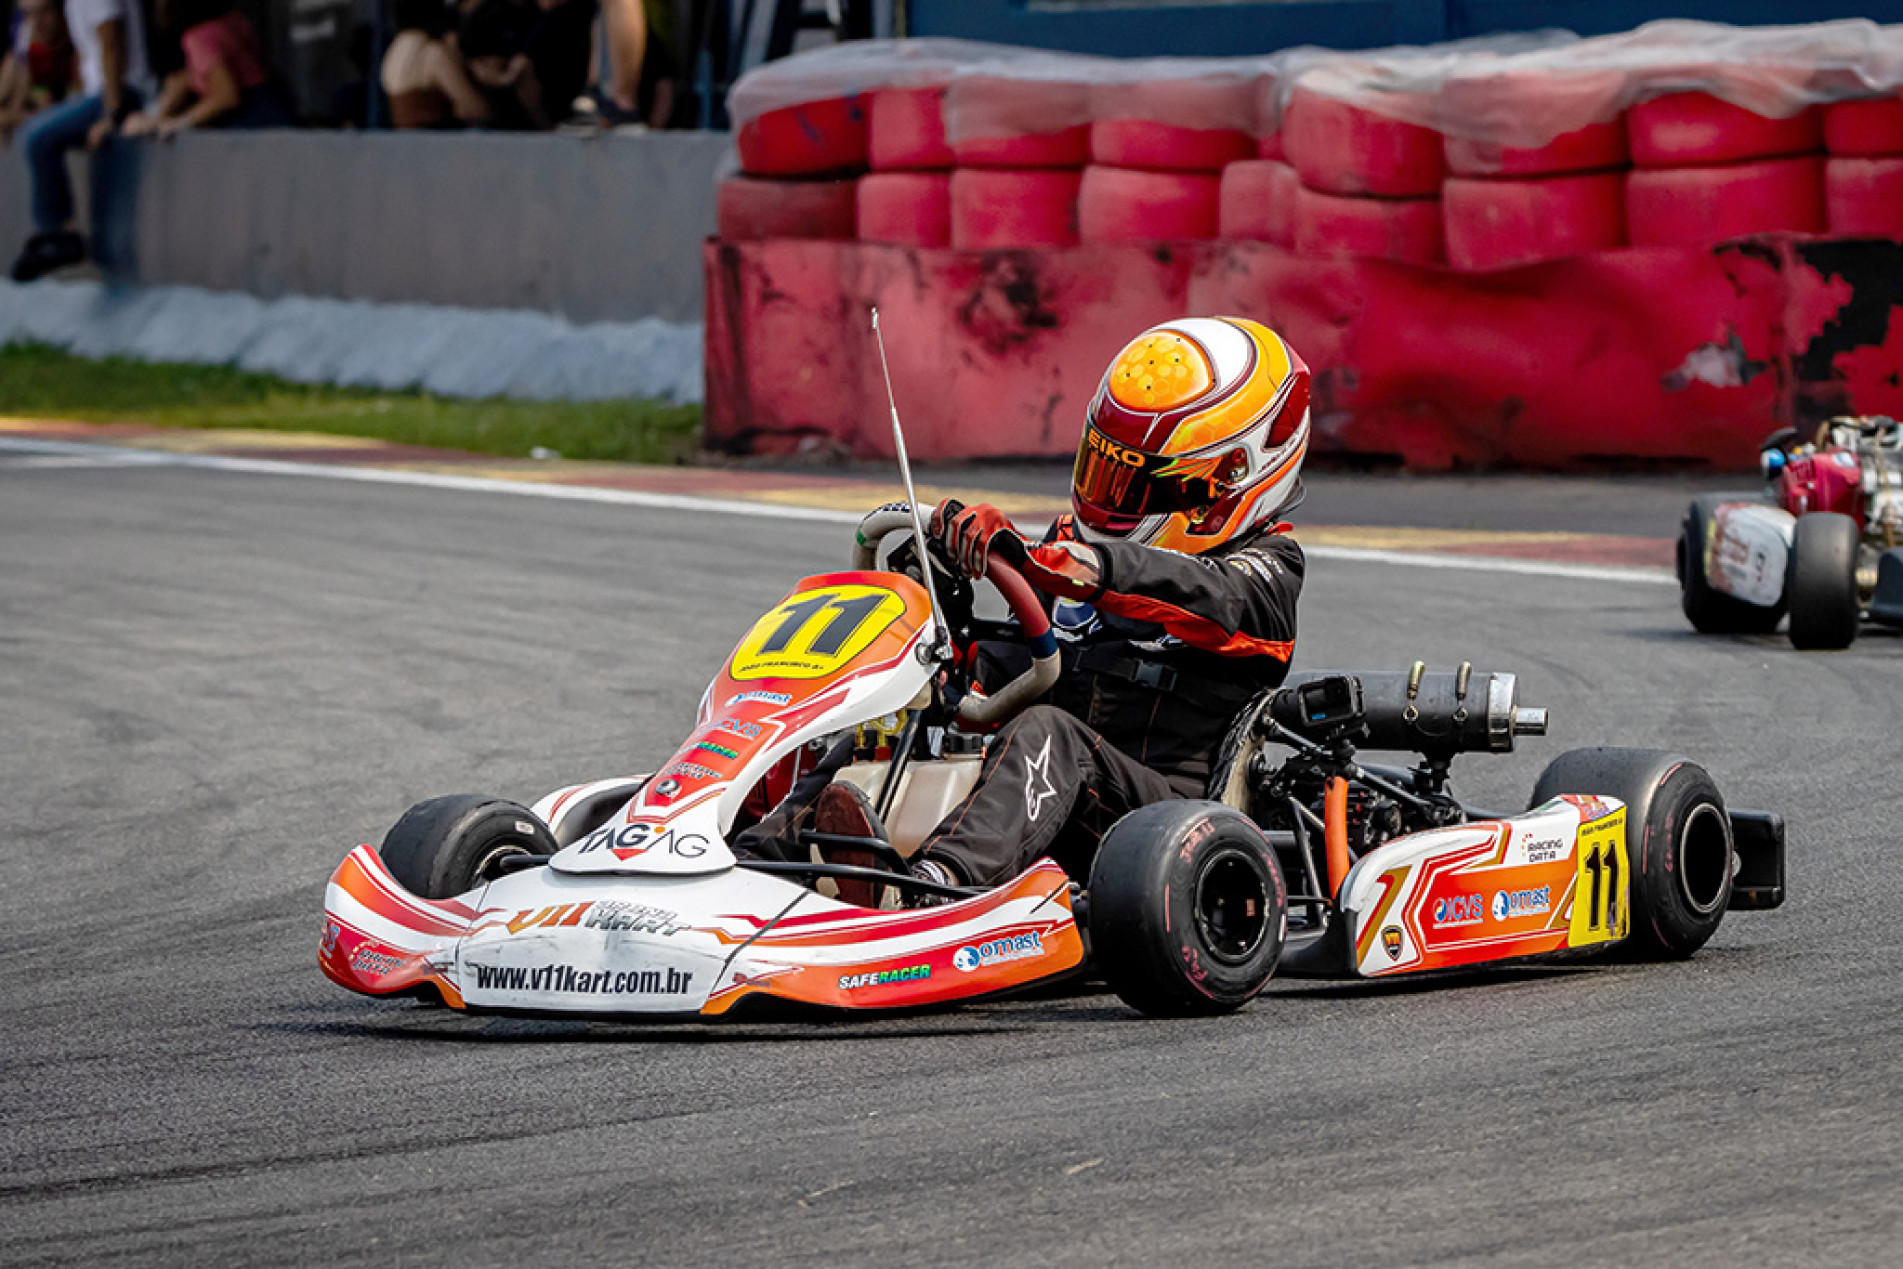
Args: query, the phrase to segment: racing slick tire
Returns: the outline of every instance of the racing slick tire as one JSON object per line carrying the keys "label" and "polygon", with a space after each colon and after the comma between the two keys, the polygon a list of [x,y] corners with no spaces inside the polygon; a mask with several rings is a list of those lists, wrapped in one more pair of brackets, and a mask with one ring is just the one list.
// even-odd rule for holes
{"label": "racing slick tire", "polygon": [[504,860],[520,857],[546,858],[557,852],[557,843],[547,826],[528,809],[509,800],[463,793],[429,799],[410,808],[387,833],[378,849],[384,865],[404,887],[421,898],[443,899],[462,894],[502,874]]}
{"label": "racing slick tire", "polygon": [[1705,544],[1715,510],[1723,503],[1753,500],[1756,495],[1710,495],[1693,500],[1687,510],[1677,545],[1676,560],[1683,612],[1697,631],[1707,634],[1766,634],[1774,630],[1786,610],[1782,602],[1772,608],[1750,603],[1713,588],[1705,573]]}
{"label": "racing slick tire", "polygon": [[1627,858],[1631,873],[1629,892],[1629,934],[1618,947],[1621,955],[1640,960],[1680,959],[1691,955],[1715,933],[1731,899],[1734,847],[1729,816],[1717,785],[1702,767],[1667,751],[1589,747],[1565,752],[1545,768],[1528,802],[1531,809],[1562,794],[1595,795],[1620,799],[1625,805]]}
{"label": "racing slick tire", "polygon": [[1207,801],[1179,800],[1143,806],[1120,819],[1104,837],[1090,873],[1088,923],[1096,965],[1114,991],[1130,1006],[1149,1016],[1211,1015],[1235,1010],[1257,994],[1270,978],[1281,956],[1286,935],[1286,887],[1271,844],[1251,821],[1232,809]]}
{"label": "racing slick tire", "polygon": [[1817,512],[1798,517],[1787,563],[1785,592],[1790,611],[1789,637],[1794,647],[1804,650],[1839,650],[1849,647],[1856,637],[1862,611],[1856,574],[1860,535],[1855,519],[1841,513]]}

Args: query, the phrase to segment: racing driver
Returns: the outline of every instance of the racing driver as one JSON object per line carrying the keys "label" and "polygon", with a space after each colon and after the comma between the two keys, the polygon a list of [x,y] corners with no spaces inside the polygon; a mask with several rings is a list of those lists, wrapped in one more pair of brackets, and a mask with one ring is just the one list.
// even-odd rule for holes
{"label": "racing driver", "polygon": [[1144,332],[1118,354],[1092,399],[1073,474],[1072,509],[1038,542],[1028,541],[996,507],[945,500],[931,513],[930,532],[969,577],[983,576],[993,554],[1014,563],[1034,587],[1049,596],[1064,669],[1049,698],[1007,723],[990,747],[975,789],[931,833],[910,862],[915,876],[949,885],[990,885],[1007,879],[1046,854],[1083,880],[1102,836],[1125,812],[1163,799],[1202,796],[1216,750],[1239,709],[1261,689],[1281,684],[1292,654],[1305,557],[1279,517],[1301,499],[1300,467],[1309,439],[1310,371],[1276,332],[1239,317],[1170,321]]}

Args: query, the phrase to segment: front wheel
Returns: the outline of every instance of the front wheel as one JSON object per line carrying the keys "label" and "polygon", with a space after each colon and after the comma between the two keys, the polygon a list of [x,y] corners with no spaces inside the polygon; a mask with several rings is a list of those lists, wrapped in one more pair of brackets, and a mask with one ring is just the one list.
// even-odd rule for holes
{"label": "front wheel", "polygon": [[1790,611],[1789,636],[1794,647],[1805,650],[1836,650],[1846,648],[1855,640],[1862,613],[1856,571],[1861,537],[1855,520],[1844,514],[1817,512],[1797,518],[1787,565],[1786,593]]}
{"label": "front wheel", "polygon": [[410,808],[387,833],[378,849],[382,862],[399,883],[421,898],[442,899],[459,895],[504,874],[514,859],[551,856],[559,849],[547,826],[527,808],[504,799],[466,794],[432,798]]}
{"label": "front wheel", "polygon": [[1088,918],[1094,957],[1110,986],[1130,1006],[1151,1016],[1208,1015],[1234,1010],[1257,994],[1273,974],[1286,938],[1286,888],[1271,845],[1251,820],[1217,803],[1183,800],[1143,806],[1120,819],[1104,837],[1090,873]]}
{"label": "front wheel", "polygon": [[1729,503],[1753,500],[1751,495],[1711,495],[1695,499],[1686,510],[1676,550],[1677,571],[1681,587],[1682,611],[1697,631],[1708,634],[1765,634],[1774,630],[1785,610],[1782,602],[1770,607],[1753,604],[1714,588],[1705,568],[1708,543],[1719,507]]}
{"label": "front wheel", "polygon": [[1536,807],[1562,794],[1614,797],[1626,805],[1626,844],[1630,873],[1630,932],[1621,950],[1640,959],[1677,959],[1691,955],[1715,933],[1731,898],[1734,849],[1729,815],[1716,784],[1702,767],[1674,754],[1652,750],[1595,748],[1567,751],[1548,765],[1536,785],[1529,804]]}

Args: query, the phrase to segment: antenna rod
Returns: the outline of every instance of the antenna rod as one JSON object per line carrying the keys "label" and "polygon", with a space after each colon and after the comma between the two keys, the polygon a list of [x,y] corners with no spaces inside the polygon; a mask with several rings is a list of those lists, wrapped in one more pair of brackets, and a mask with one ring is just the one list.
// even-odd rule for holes
{"label": "antenna rod", "polygon": [[934,633],[932,649],[936,659],[947,660],[947,634],[940,619],[924,525],[916,495],[884,345],[877,306],[871,306],[871,325],[877,347],[890,409],[897,460],[903,480],[914,536],[915,548],[933,622]]}

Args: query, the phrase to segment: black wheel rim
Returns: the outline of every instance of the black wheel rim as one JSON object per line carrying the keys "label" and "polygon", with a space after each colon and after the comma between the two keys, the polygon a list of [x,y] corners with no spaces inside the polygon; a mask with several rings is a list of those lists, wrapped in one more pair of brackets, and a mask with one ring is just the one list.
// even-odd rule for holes
{"label": "black wheel rim", "polygon": [[1717,911],[1723,899],[1730,874],[1732,855],[1729,828],[1725,815],[1710,802],[1699,802],[1687,816],[1680,830],[1678,872],[1681,893],[1693,912],[1703,917]]}
{"label": "black wheel rim", "polygon": [[473,874],[476,881],[493,881],[505,875],[504,861],[520,857],[531,856],[536,853],[521,845],[513,843],[500,843],[485,853],[476,864]]}
{"label": "black wheel rim", "polygon": [[1244,964],[1261,948],[1269,932],[1269,884],[1258,861],[1245,852],[1231,847],[1212,856],[1199,871],[1193,893],[1195,920],[1200,942],[1214,960],[1229,965]]}

